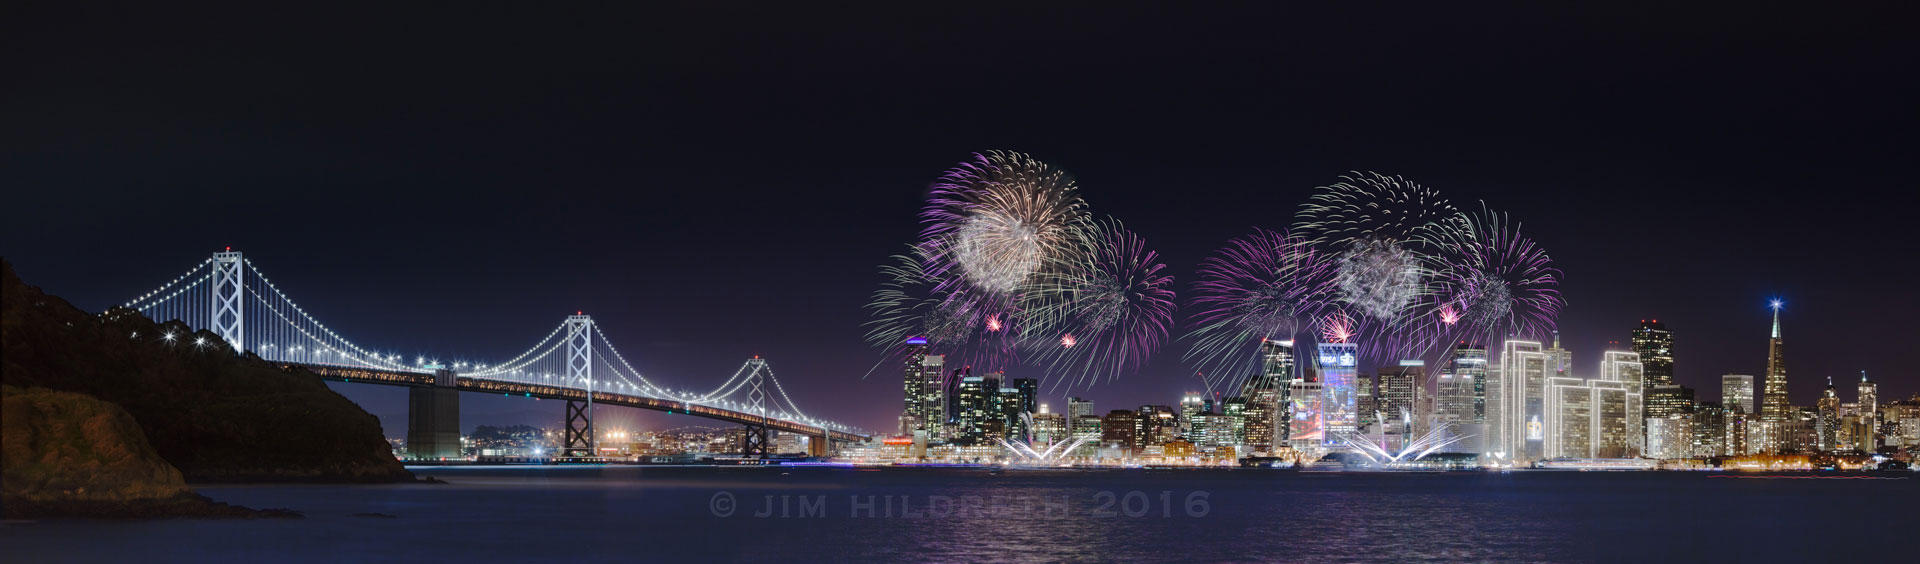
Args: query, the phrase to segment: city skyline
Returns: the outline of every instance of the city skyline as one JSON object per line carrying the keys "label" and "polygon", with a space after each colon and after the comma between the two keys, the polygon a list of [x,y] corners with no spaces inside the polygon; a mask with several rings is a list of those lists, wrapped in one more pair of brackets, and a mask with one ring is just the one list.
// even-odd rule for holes
{"label": "city skyline", "polygon": [[[591,61],[493,69],[499,51],[453,58],[447,73],[496,72],[506,80],[454,88],[413,74],[422,61],[382,59],[380,41],[317,54],[304,45],[326,43],[319,27],[261,40],[250,56],[192,39],[211,23],[161,13],[77,29],[48,24],[23,40],[97,42],[101,50],[77,49],[18,62],[23,87],[10,90],[7,177],[27,189],[0,239],[25,278],[96,312],[178,271],[178,265],[229,244],[266,263],[316,310],[372,313],[325,321],[406,354],[476,355],[521,347],[552,320],[582,309],[622,331],[640,368],[681,385],[711,381],[755,353],[771,358],[801,403],[831,406],[869,430],[897,425],[900,381],[883,370],[861,379],[881,358],[860,339],[877,263],[922,229],[914,214],[938,174],[975,151],[1000,148],[1029,152],[1071,171],[1089,196],[1155,245],[1184,292],[1209,250],[1256,227],[1285,228],[1298,201],[1350,170],[1380,170],[1441,189],[1461,204],[1484,200],[1513,212],[1565,273],[1560,330],[1579,377],[1611,340],[1625,346],[1638,319],[1660,319],[1676,336],[1675,381],[1715,397],[1721,374],[1752,374],[1762,396],[1769,298],[1783,298],[1793,401],[1810,405],[1826,379],[1872,372],[1889,400],[1920,391],[1893,347],[1858,344],[1920,342],[1917,299],[1902,286],[1917,266],[1888,258],[1920,253],[1886,196],[1904,187],[1896,132],[1913,117],[1911,78],[1888,76],[1879,38],[1816,28],[1805,61],[1771,58],[1783,20],[1704,34],[1749,49],[1728,54],[1690,40],[1670,40],[1659,54],[1633,50],[1577,24],[1508,30],[1496,19],[1452,31],[1425,30],[1416,17],[1379,21],[1385,43],[1303,59],[1204,40],[1234,33],[1176,33],[1130,46],[1103,43],[1033,50],[1032,72],[1009,68],[960,45],[931,46],[924,66],[904,67],[862,43],[896,44],[899,38],[843,27],[853,43],[794,44],[765,33],[723,41],[664,30],[655,41],[703,46],[724,62],[788,50],[799,89],[765,92],[758,77],[719,71],[685,77],[678,95],[595,75]],[[1041,390],[1056,409],[1070,393],[1111,405],[1166,402],[1200,386],[1170,343],[1140,372],[1088,391]],[[469,423],[540,423],[555,419],[553,406],[475,397]],[[405,421],[401,394],[343,387],[393,428]],[[137,45],[155,57],[187,61],[162,85],[140,63],[101,55]],[[488,107],[523,116],[482,128],[457,116],[412,110],[445,102],[457,108]],[[1647,79],[1609,94],[1583,68],[1632,68]],[[243,75],[251,57],[302,64],[310,75]],[[1036,80],[1053,88],[1042,99],[1006,99],[993,84]],[[580,46],[563,28],[530,29],[549,56]],[[1023,38],[990,53],[1051,45],[1050,25],[1025,24]],[[1339,87],[1374,76],[1411,76],[1409,90]],[[445,335],[418,335],[395,327],[416,320],[445,328]],[[1105,48],[1128,65],[1071,63]],[[939,36],[954,41],[990,21],[966,20]],[[1171,87],[1184,79],[1226,77],[1201,92]],[[950,83],[949,69],[966,69],[998,80]],[[692,56],[661,48],[657,68],[668,69]],[[1177,117],[1142,117],[1138,107],[1182,107]],[[86,96],[70,96],[45,84],[88,84]],[[1740,133],[1764,118],[1766,141]],[[553,95],[579,100],[577,105],[530,103]],[[1147,19],[1137,14],[1100,16],[1112,24]],[[384,85],[377,97],[362,90],[368,75]],[[1130,80],[1138,69],[1175,80]],[[103,104],[124,109],[112,119],[93,111]],[[1553,49],[1512,50],[1527,40]]]}

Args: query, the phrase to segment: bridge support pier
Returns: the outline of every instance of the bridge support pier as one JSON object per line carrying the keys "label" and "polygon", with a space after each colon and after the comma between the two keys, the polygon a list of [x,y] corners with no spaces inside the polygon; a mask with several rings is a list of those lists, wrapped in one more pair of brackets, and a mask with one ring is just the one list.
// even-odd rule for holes
{"label": "bridge support pier", "polygon": [[763,424],[746,423],[741,448],[741,454],[746,457],[763,458],[769,454],[769,432],[767,426]]}
{"label": "bridge support pier", "polygon": [[814,436],[809,434],[808,441],[808,456],[824,458],[832,455],[831,439],[824,435]]}
{"label": "bridge support pier", "polygon": [[414,387],[409,389],[410,403],[407,438],[409,457],[418,460],[454,459],[463,457],[460,429],[459,398],[452,371],[442,370],[436,373],[435,385],[428,387]]}
{"label": "bridge support pier", "polygon": [[568,458],[581,458],[594,456],[592,413],[591,401],[567,400],[565,408],[566,412],[566,426],[562,456]]}

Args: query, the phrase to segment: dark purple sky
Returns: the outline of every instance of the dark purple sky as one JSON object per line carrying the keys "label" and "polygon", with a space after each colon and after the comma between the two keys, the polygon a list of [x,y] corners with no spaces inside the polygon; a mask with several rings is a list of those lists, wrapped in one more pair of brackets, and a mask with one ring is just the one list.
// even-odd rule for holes
{"label": "dark purple sky", "polygon": [[[694,389],[719,382],[750,354],[766,355],[803,407],[871,428],[889,428],[900,407],[895,372],[860,379],[877,358],[862,342],[863,304],[879,280],[875,267],[919,231],[914,215],[929,181],[971,152],[995,147],[1027,152],[1074,172],[1096,211],[1120,217],[1159,249],[1185,287],[1196,264],[1221,243],[1256,226],[1284,227],[1309,190],[1355,168],[1405,175],[1469,206],[1478,199],[1515,214],[1564,271],[1562,329],[1583,375],[1642,318],[1659,318],[1677,333],[1677,379],[1717,399],[1718,374],[1762,372],[1769,296],[1784,298],[1794,400],[1809,403],[1828,374],[1849,382],[1868,369],[1890,399],[1920,392],[1908,350],[1920,337],[1911,165],[1920,96],[1910,15],[1874,12],[1558,12],[1184,13],[1023,10],[988,12],[545,11],[504,7],[308,12],[273,7],[113,10],[11,5],[0,9],[0,178],[8,195],[0,248],[27,280],[94,310],[147,290],[225,244],[241,249],[308,309],[355,340],[378,348],[450,358],[496,359],[519,352],[576,309],[586,310],[649,377]],[[1170,402],[1196,385],[1170,348],[1145,371],[1082,394],[1107,407]],[[470,396],[465,422],[559,424],[560,404]],[[343,389],[403,433],[404,392],[362,385]]]}

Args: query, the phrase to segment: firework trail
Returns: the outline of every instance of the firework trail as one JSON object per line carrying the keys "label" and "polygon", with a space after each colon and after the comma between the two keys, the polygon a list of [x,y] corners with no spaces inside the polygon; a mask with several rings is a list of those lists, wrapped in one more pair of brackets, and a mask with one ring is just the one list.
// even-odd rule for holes
{"label": "firework trail", "polygon": [[923,240],[946,241],[937,259],[951,263],[975,289],[1002,294],[1014,293],[1054,257],[1075,244],[1077,232],[1087,223],[1086,207],[1072,178],[1066,172],[1019,152],[988,151],[956,166],[936,181],[921,216],[924,223]]}
{"label": "firework trail", "polygon": [[1442,316],[1434,321],[1454,328],[1453,334],[1484,343],[1492,343],[1509,336],[1538,337],[1554,329],[1556,316],[1565,304],[1557,289],[1558,270],[1544,250],[1522,234],[1519,225],[1511,222],[1509,216],[1489,210],[1483,204],[1480,212],[1463,216],[1460,229],[1437,230],[1431,242],[1439,250],[1435,254],[1435,299],[1455,320],[1449,324]]}
{"label": "firework trail", "polygon": [[1316,318],[1338,310],[1338,287],[1333,264],[1304,240],[1282,232],[1257,229],[1251,234],[1232,240],[1200,265],[1193,303],[1196,308],[1187,337],[1192,343],[1184,358],[1209,376],[1215,388],[1235,390],[1257,370],[1260,343],[1267,339],[1290,340],[1298,332],[1313,325]]}
{"label": "firework trail", "polygon": [[1056,255],[1022,294],[1021,308],[1029,322],[1023,333],[1030,357],[1047,364],[1049,375],[1066,376],[1069,387],[1081,387],[1137,371],[1160,346],[1170,330],[1176,305],[1172,279],[1156,253],[1146,248],[1146,241],[1114,220],[1091,223],[1079,232],[1075,246]]}
{"label": "firework trail", "polygon": [[887,351],[889,359],[905,351],[905,340],[911,337],[925,337],[929,346],[953,358],[948,364],[991,366],[1001,366],[1014,359],[1015,330],[1009,325],[1014,313],[1008,298],[971,290],[956,282],[937,258],[942,253],[934,242],[911,246],[908,252],[893,256],[881,270],[884,279],[867,306],[873,318],[867,322],[867,339],[872,346]]}
{"label": "firework trail", "polygon": [[1442,233],[1458,230],[1463,222],[1460,212],[1437,191],[1398,177],[1369,172],[1354,172],[1332,185],[1321,187],[1297,213],[1295,231],[1317,249],[1334,257],[1338,301],[1354,317],[1352,330],[1369,336],[1358,343],[1363,355],[1378,360],[1398,360],[1425,348],[1422,324],[1439,304],[1431,296],[1433,241],[1444,238]]}

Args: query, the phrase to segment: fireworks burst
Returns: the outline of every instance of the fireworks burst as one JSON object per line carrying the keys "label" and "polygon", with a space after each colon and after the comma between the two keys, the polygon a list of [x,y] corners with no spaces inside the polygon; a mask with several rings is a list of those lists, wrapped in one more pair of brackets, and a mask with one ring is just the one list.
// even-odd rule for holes
{"label": "fireworks burst", "polygon": [[1056,256],[1022,296],[1022,308],[1030,322],[1026,332],[1036,344],[1057,342],[1057,346],[1037,346],[1033,357],[1044,360],[1054,374],[1072,375],[1072,386],[1082,386],[1137,370],[1166,339],[1176,307],[1172,281],[1156,253],[1146,248],[1145,240],[1112,220],[1093,223],[1079,233],[1075,247]]}
{"label": "fireworks burst", "polygon": [[1380,320],[1399,320],[1424,289],[1422,283],[1424,269],[1419,256],[1407,248],[1387,239],[1369,237],[1355,240],[1338,258],[1337,275],[1340,299],[1359,313]]}
{"label": "fireworks burst", "polygon": [[1447,309],[1451,307],[1463,335],[1491,343],[1508,336],[1537,336],[1553,329],[1558,313],[1565,304],[1557,289],[1557,270],[1544,250],[1522,235],[1518,224],[1510,223],[1507,215],[1487,210],[1483,204],[1481,212],[1465,216],[1460,228],[1439,231],[1433,242],[1440,250],[1435,254],[1437,295]]}
{"label": "fireworks burst", "polygon": [[1347,343],[1358,335],[1353,325],[1351,318],[1340,312],[1335,312],[1324,317],[1320,320],[1321,342],[1328,343]]}
{"label": "fireworks burst", "polygon": [[1009,315],[1006,300],[956,286],[936,259],[939,254],[932,244],[913,245],[909,252],[894,256],[888,265],[882,267],[883,282],[867,306],[872,315],[867,336],[870,344],[894,354],[901,352],[909,337],[924,337],[929,345],[954,357],[954,364],[995,366],[1013,357],[1013,341],[1002,318]]}
{"label": "fireworks burst", "polygon": [[1198,365],[1203,373],[1209,373],[1216,388],[1235,389],[1254,372],[1259,343],[1265,338],[1287,340],[1319,316],[1336,311],[1338,290],[1334,266],[1304,240],[1282,232],[1256,229],[1253,233],[1233,240],[1202,263],[1195,288],[1193,327],[1187,337],[1194,343],[1184,358]]}
{"label": "fireworks burst", "polygon": [[960,273],[977,289],[1004,294],[1015,292],[1050,260],[1073,244],[1077,230],[1086,222],[1086,207],[1072,178],[1063,171],[1019,152],[989,151],[950,170],[935,183],[921,218],[927,225],[923,233],[925,240],[949,240],[942,258],[958,265]]}
{"label": "fireworks burst", "polygon": [[1440,302],[1431,295],[1433,241],[1442,238],[1443,233],[1458,229],[1462,222],[1460,212],[1437,191],[1402,178],[1369,172],[1354,172],[1315,193],[1297,214],[1295,230],[1323,252],[1337,253],[1339,301],[1354,317],[1354,328],[1371,336],[1358,344],[1363,355],[1380,361],[1411,357],[1426,348],[1431,330],[1424,325]]}

